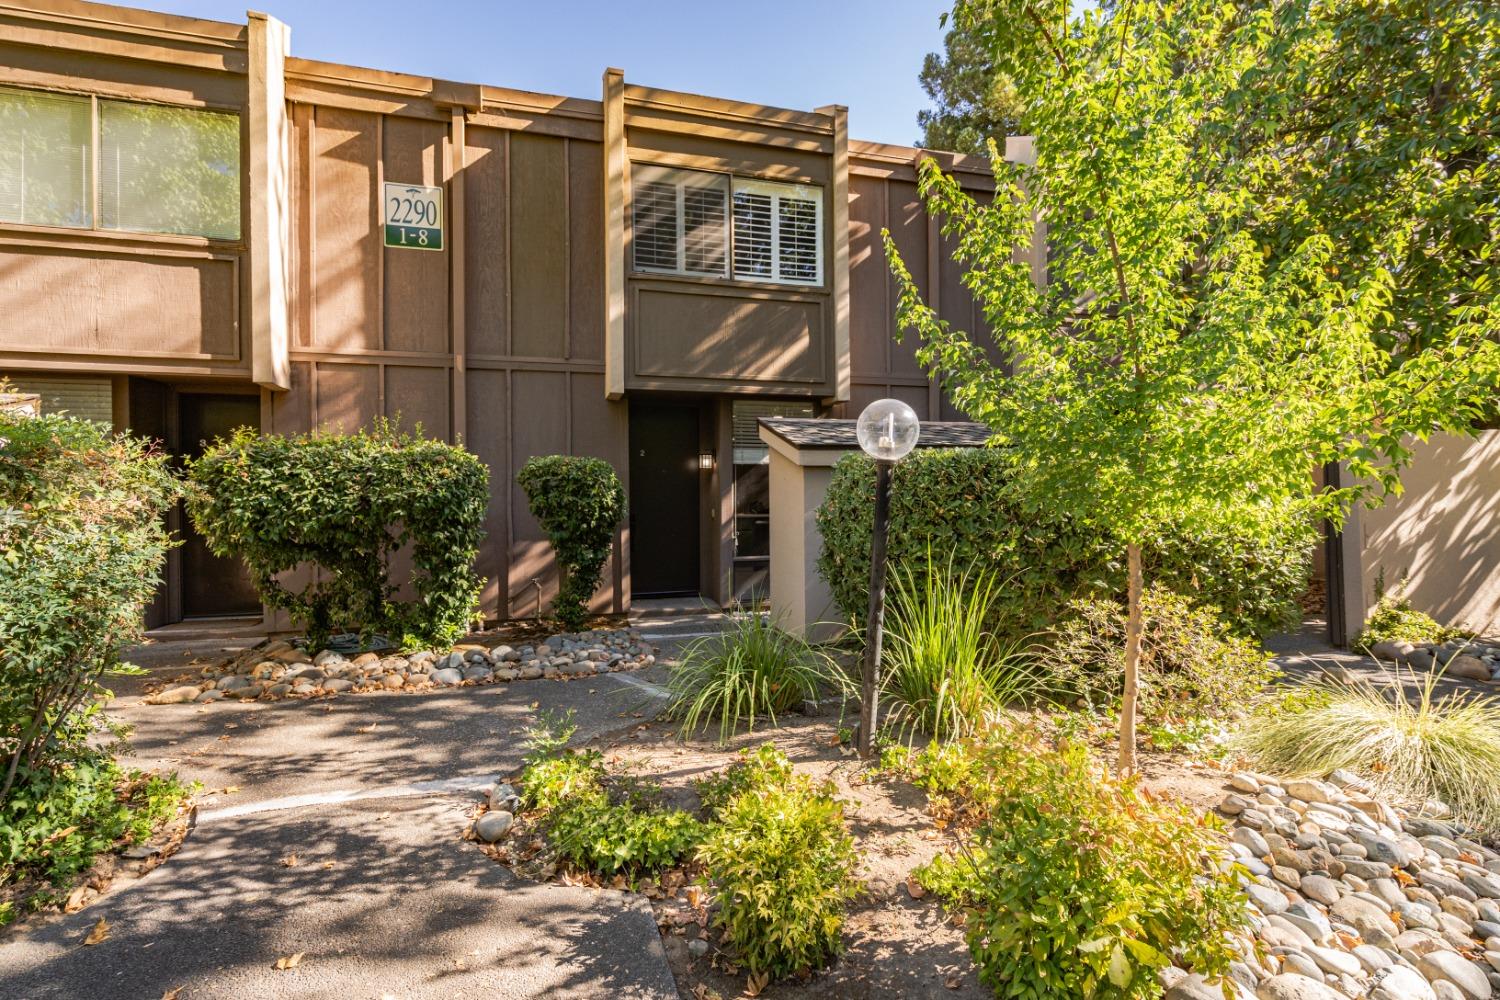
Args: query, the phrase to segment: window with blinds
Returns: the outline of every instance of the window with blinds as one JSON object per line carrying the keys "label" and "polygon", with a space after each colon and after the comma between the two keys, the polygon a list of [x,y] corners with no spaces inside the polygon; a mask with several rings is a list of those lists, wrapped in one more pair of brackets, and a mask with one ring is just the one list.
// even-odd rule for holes
{"label": "window with blinds", "polygon": [[675,170],[643,165],[632,167],[632,266],[636,272],[727,277],[748,281],[818,285],[823,282],[822,261],[823,192],[821,187],[736,178],[700,171]]}
{"label": "window with blinds", "polygon": [[4,88],[0,88],[0,221],[37,225],[87,228],[93,225],[90,183],[92,156],[92,102],[88,97]]}
{"label": "window with blinds", "polygon": [[102,228],[236,240],[240,235],[240,129],[237,115],[202,110],[100,100],[100,211]]}
{"label": "window with blinds", "polygon": [[735,277],[747,280],[816,285],[822,283],[822,188],[810,185],[787,184],[737,178],[733,182],[734,221],[733,230]]}
{"label": "window with blinds", "polygon": [[727,276],[728,227],[727,222],[727,181],[723,176],[703,172],[666,170],[639,166],[632,173],[632,257],[634,269],[641,272],[715,276]]}

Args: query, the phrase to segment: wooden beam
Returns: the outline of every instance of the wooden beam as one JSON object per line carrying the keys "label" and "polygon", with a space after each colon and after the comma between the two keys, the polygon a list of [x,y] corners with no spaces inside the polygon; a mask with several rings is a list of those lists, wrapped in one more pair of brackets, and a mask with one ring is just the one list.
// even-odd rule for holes
{"label": "wooden beam", "polygon": [[605,70],[603,79],[604,131],[604,210],[605,379],[605,392],[608,399],[620,399],[624,396],[626,372],[625,327],[626,323],[625,254],[626,155],[624,85],[623,70],[612,68]]}
{"label": "wooden beam", "polygon": [[449,245],[450,301],[452,365],[452,407],[451,428],[454,442],[462,440],[466,434],[466,362],[465,213],[466,120],[464,107],[454,106],[452,112],[447,170],[449,174],[449,223],[451,234]]}
{"label": "wooden beam", "polygon": [[290,248],[289,185],[290,127],[285,96],[284,65],[289,48],[289,27],[267,14],[248,12],[249,59],[248,92],[249,146],[249,268],[250,286],[249,317],[252,377],[262,387],[275,390],[290,390],[288,265],[287,256]]}
{"label": "wooden beam", "polygon": [[826,406],[850,400],[850,342],[849,149],[847,108],[838,104],[818,109],[819,113],[831,116],[834,123],[834,136],[830,192],[831,202],[831,286],[833,373],[831,394],[822,401]]}

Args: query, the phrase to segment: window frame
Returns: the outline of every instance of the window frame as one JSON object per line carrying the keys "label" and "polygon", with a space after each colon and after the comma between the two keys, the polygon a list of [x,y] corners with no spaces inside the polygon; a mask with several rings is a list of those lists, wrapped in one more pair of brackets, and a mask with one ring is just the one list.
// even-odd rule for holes
{"label": "window frame", "polygon": [[[132,95],[101,94],[89,91],[19,85],[0,80],[0,90],[20,91],[86,99],[89,103],[91,147],[88,158],[88,203],[90,222],[85,226],[42,224],[0,219],[0,230],[87,237],[101,240],[218,248],[226,250],[243,250],[248,246],[247,191],[248,176],[246,116],[244,107],[208,103],[184,104]],[[237,210],[239,218],[239,237],[227,238],[109,227],[100,225],[102,210],[102,115],[100,106],[102,101],[232,115],[238,122],[239,158],[237,184]]]}
{"label": "window frame", "polygon": [[[631,201],[628,264],[631,275],[643,278],[664,278],[721,283],[739,286],[813,290],[827,290],[827,213],[825,205],[828,186],[808,180],[784,180],[631,160],[629,181]],[[687,251],[683,218],[684,190],[689,186],[718,188],[724,192],[724,266],[718,273],[684,269]],[[643,184],[671,183],[676,197],[676,230],[678,267],[670,269],[638,265],[635,239],[637,235],[636,197]],[[738,273],[735,268],[735,194],[742,190],[771,196],[771,275],[753,275]],[[813,281],[783,276],[780,238],[781,197],[796,194],[814,204],[815,248],[815,277]],[[702,178],[697,184],[683,183],[694,178]]]}

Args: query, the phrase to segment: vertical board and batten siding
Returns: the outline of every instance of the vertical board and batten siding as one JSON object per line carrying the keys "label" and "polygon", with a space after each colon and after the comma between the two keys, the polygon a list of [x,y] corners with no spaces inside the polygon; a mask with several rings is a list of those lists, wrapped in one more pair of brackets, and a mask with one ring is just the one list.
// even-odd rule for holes
{"label": "vertical board and batten siding", "polygon": [[[293,291],[292,390],[272,397],[270,430],[289,434],[312,428],[352,430],[385,416],[451,441],[459,424],[464,445],[489,467],[492,495],[476,571],[485,579],[481,608],[492,618],[533,613],[539,580],[544,608],[557,590],[551,550],[514,478],[521,465],[534,455],[562,453],[602,456],[626,477],[626,408],[606,400],[603,385],[602,150],[597,140],[542,132],[472,123],[463,128],[463,150],[454,151],[447,119],[301,100],[293,107],[293,215],[299,278]],[[459,161],[464,171],[463,203],[454,203],[454,186],[444,185],[448,219],[443,252],[384,248],[378,201],[382,182],[445,185]],[[453,414],[454,325],[451,305],[458,255],[462,262],[464,413]],[[627,605],[623,547],[619,539],[595,608],[615,612]],[[457,213],[462,213],[463,241],[455,242]]]}
{"label": "vertical board and batten siding", "polygon": [[[923,420],[966,419],[928,377],[916,357],[917,337],[909,333],[897,342],[896,310],[899,293],[887,263],[881,233],[887,229],[927,302],[936,306],[940,316],[957,328],[984,337],[983,315],[962,281],[963,267],[952,259],[953,241],[942,236],[938,222],[927,215],[919,196],[910,151],[864,143],[852,143],[849,189],[850,318],[851,389],[849,403],[834,408],[834,416],[854,417],[873,400],[890,396],[908,403]],[[971,167],[960,174],[966,187],[982,198],[994,185]]]}

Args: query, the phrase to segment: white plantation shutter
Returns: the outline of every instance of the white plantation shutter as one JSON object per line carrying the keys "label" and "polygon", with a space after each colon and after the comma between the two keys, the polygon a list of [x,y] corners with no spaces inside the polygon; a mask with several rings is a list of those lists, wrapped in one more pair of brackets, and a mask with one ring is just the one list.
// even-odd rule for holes
{"label": "white plantation shutter", "polygon": [[725,191],[721,185],[710,187],[682,187],[683,209],[684,253],[683,270],[693,274],[722,275],[726,273],[726,246]]}
{"label": "white plantation shutter", "polygon": [[766,280],[774,278],[774,260],[772,212],[772,197],[768,194],[741,189],[737,187],[734,193],[734,260],[736,277]]}
{"label": "white plantation shutter", "polygon": [[735,278],[812,285],[822,283],[822,189],[816,186],[776,183],[736,178],[733,185]]}
{"label": "white plantation shutter", "polygon": [[0,88],[0,221],[49,226],[87,227],[93,224],[89,181],[92,157],[92,106],[88,97],[5,88]]}
{"label": "white plantation shutter", "polygon": [[678,265],[677,242],[677,198],[675,186],[669,183],[648,182],[635,184],[633,194],[633,230],[634,264],[637,270],[676,271]]}
{"label": "white plantation shutter", "polygon": [[819,229],[817,224],[819,201],[787,195],[780,198],[778,208],[779,223],[778,240],[778,255],[781,280],[815,283],[819,283]]}
{"label": "white plantation shutter", "polygon": [[632,169],[632,214],[633,266],[636,271],[715,276],[727,275],[728,235],[726,178],[716,174],[641,166]]}

